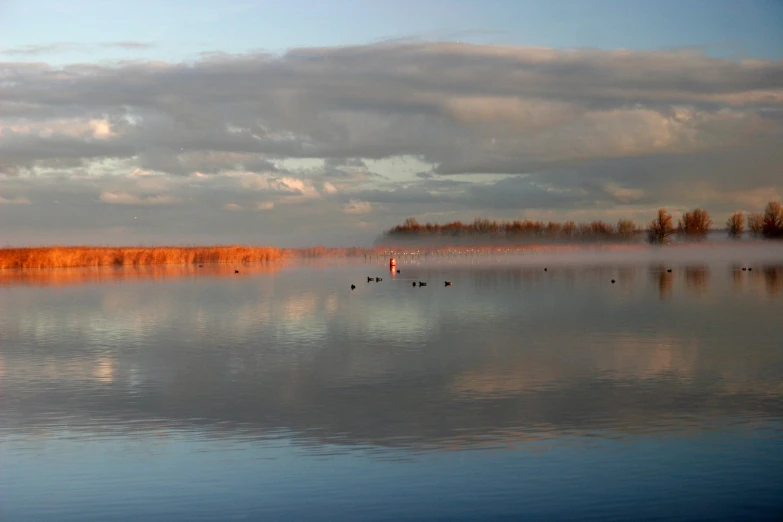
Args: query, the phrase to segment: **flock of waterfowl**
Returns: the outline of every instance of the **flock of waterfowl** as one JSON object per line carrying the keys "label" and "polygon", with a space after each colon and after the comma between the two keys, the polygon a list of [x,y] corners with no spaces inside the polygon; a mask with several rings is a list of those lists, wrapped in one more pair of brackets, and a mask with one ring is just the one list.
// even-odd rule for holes
{"label": "flock of waterfowl", "polygon": [[[367,276],[367,282],[380,282],[384,280],[379,277],[371,277]],[[412,281],[412,287],[420,286],[418,287],[427,286],[427,282],[418,281],[418,286],[416,281]],[[450,281],[444,281],[444,286],[452,286],[453,283]],[[743,267],[741,271],[752,271],[752,267]],[[351,290],[355,290],[356,287],[353,283],[351,286]],[[668,273],[672,273],[672,269],[670,268],[665,271]],[[615,284],[616,280],[611,278],[611,284]],[[543,271],[548,273],[548,268],[544,267]],[[396,268],[396,273],[399,274],[400,270]]]}
{"label": "flock of waterfowl", "polygon": [[[367,283],[374,282],[380,282],[384,279],[380,277],[373,277],[367,276]],[[414,287],[419,286],[417,287],[427,286],[427,282],[419,281],[413,281],[412,286]],[[444,286],[452,286],[454,282],[448,281],[444,281]],[[350,285],[351,290],[357,289],[355,283]],[[400,269],[396,269],[397,274],[401,273]]]}
{"label": "flock of waterfowl", "polygon": [[[367,276],[367,282],[369,283],[374,281],[379,282],[383,281],[383,279],[379,277],[373,277]],[[427,282],[418,281],[418,287],[427,286]],[[448,281],[444,281],[444,286],[452,286],[454,282]],[[413,280],[412,284],[413,288],[417,286],[417,282]],[[355,290],[356,286],[353,284],[351,284],[351,290]],[[549,269],[545,266],[544,270],[546,273]],[[616,282],[613,278],[611,281],[612,285]],[[396,273],[399,274],[400,270],[396,268]],[[669,272],[673,271],[670,268],[668,271]]]}
{"label": "flock of waterfowl", "polygon": [[[384,279],[380,277],[373,277],[367,276],[367,283],[374,282],[380,282]],[[418,281],[418,287],[427,286],[427,282]],[[444,281],[444,286],[452,286],[454,282],[448,281]],[[741,271],[752,271],[752,267],[743,267]],[[350,285],[351,291],[356,289],[355,283]],[[417,282],[413,280],[412,284],[413,288],[417,286]],[[611,278],[611,284],[615,284],[616,280]],[[667,273],[672,273],[672,268],[667,269]],[[236,274],[240,274],[239,270],[235,269],[234,272]],[[399,274],[401,272],[398,268],[395,273]],[[544,267],[544,272],[548,272],[548,268]],[[199,265],[200,268],[204,265]]]}
{"label": "flock of waterfowl", "polygon": [[[379,282],[383,281],[383,279],[379,277],[373,277],[367,276],[367,282],[369,283],[374,281]],[[419,286],[417,287],[427,286],[427,282],[418,281],[418,286],[416,281],[412,281],[412,286],[414,287]],[[452,286],[454,282],[448,281],[444,281],[444,286]],[[356,286],[353,284],[351,284],[351,290],[355,290]],[[543,271],[548,272],[548,268],[546,266]],[[616,282],[615,279],[612,279],[611,282],[613,284]],[[396,268],[396,273],[399,274],[400,270]],[[670,268],[668,271],[669,272],[673,271]]]}

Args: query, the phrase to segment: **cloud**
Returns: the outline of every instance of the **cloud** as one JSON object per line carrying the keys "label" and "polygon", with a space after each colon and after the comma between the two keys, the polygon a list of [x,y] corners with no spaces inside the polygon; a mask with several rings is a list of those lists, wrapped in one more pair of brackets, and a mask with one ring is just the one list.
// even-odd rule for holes
{"label": "cloud", "polygon": [[347,214],[369,214],[372,210],[372,206],[369,202],[365,201],[350,200],[347,204],[343,205],[343,212]]}
{"label": "cloud", "polygon": [[27,204],[31,203],[29,199],[25,197],[19,197],[19,196],[11,198],[7,198],[0,195],[0,205],[10,205]]}
{"label": "cloud", "polygon": [[667,152],[685,153],[780,131],[780,123],[759,109],[783,107],[783,66],[780,62],[719,60],[693,53],[673,52],[577,51],[439,43],[415,43],[293,50],[281,56],[262,54],[211,56],[193,64],[138,63],[109,66],[77,64],[56,69],[32,64],[10,64],[1,97],[43,109],[44,122],[64,113],[113,113],[124,124],[121,142],[133,142],[142,153],[153,150],[168,158],[190,150],[305,158],[327,157],[327,171],[353,175],[364,168],[361,158],[383,158],[407,154],[424,157],[442,173],[495,172],[517,173],[535,166],[558,165],[565,161]]}
{"label": "cloud", "polygon": [[382,178],[377,173],[371,172],[366,163],[361,158],[325,158],[321,177],[335,181],[345,181],[347,180],[358,181],[370,179],[377,179]]}
{"label": "cloud", "polygon": [[144,206],[151,205],[169,205],[179,203],[178,199],[165,195],[143,196],[132,195],[126,192],[105,192],[100,195],[100,200],[106,203],[124,205],[140,205]]}
{"label": "cloud", "polygon": [[605,187],[606,191],[618,201],[623,203],[627,203],[641,199],[644,195],[644,190],[626,188],[622,187],[615,183],[607,183]]}
{"label": "cloud", "polygon": [[109,49],[119,49],[136,51],[141,50],[151,49],[155,47],[154,43],[131,41],[120,41],[116,42],[106,42],[94,44],[88,44],[73,42],[57,42],[46,44],[27,45],[13,48],[0,49],[0,55],[27,57],[67,52],[75,52],[88,53],[100,48]]}
{"label": "cloud", "polygon": [[0,54],[11,56],[34,56],[58,52],[66,52],[84,49],[84,45],[73,42],[58,42],[56,43],[44,44],[28,45],[12,48],[0,49]]}
{"label": "cloud", "polygon": [[243,211],[244,207],[238,204],[234,203],[229,203],[223,206],[224,210],[235,211]]}
{"label": "cloud", "polygon": [[154,48],[156,45],[150,42],[128,41],[119,41],[115,42],[106,42],[98,45],[103,47],[116,48],[131,50],[135,50],[150,49]]}
{"label": "cloud", "polygon": [[[714,59],[694,51],[559,50],[543,48],[404,41],[349,47],[293,49],[286,53],[210,54],[190,63],[145,62],[83,63],[59,66],[27,62],[5,62],[0,69],[0,177],[37,204],[78,198],[86,216],[96,200],[123,205],[148,205],[151,212],[185,212],[198,205],[205,217],[187,215],[197,230],[209,230],[205,208],[213,209],[213,226],[230,227],[237,214],[224,211],[230,204],[257,210],[258,200],[277,209],[268,219],[269,230],[294,220],[316,220],[297,229],[298,237],[322,237],[326,228],[346,219],[344,213],[370,213],[366,221],[386,227],[405,214],[472,217],[478,212],[507,218],[525,212],[612,214],[618,207],[634,213],[661,205],[683,208],[700,205],[719,213],[750,206],[782,192],[783,153],[778,143],[783,132],[783,61]],[[55,50],[42,47],[3,51],[5,57],[42,55]],[[150,44],[116,41],[102,45],[136,50]],[[183,215],[165,214],[175,222]]]}
{"label": "cloud", "polygon": [[112,123],[105,118],[87,120],[75,118],[67,119],[40,121],[27,121],[14,124],[0,125],[0,133],[7,138],[22,136],[36,136],[45,138],[55,136],[66,136],[74,138],[93,139],[105,139],[117,136],[112,130]]}
{"label": "cloud", "polygon": [[255,205],[255,209],[259,211],[270,210],[274,208],[275,206],[274,202],[268,201],[264,202],[259,202]]}

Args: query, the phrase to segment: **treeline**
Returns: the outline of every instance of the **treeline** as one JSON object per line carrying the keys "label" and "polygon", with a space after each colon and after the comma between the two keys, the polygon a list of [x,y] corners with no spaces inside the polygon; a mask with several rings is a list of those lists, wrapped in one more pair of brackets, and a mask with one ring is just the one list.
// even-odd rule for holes
{"label": "treeline", "polygon": [[[629,242],[641,239],[645,234],[649,243],[666,243],[675,235],[687,241],[704,240],[712,229],[713,222],[706,210],[697,208],[684,214],[675,226],[671,213],[661,208],[656,217],[644,229],[629,220],[620,219],[615,225],[598,220],[585,223],[523,220],[501,221],[478,218],[468,223],[457,221],[444,224],[432,223],[420,224],[416,218],[410,216],[401,224],[383,232],[384,240],[420,238],[468,238],[473,237],[506,239],[510,240],[533,239],[544,242],[579,241]],[[746,228],[752,238],[783,239],[783,208],[780,203],[775,201],[768,203],[763,213],[744,214],[736,211],[726,222],[726,229],[730,237],[739,239],[745,232]]]}
{"label": "treeline", "polygon": [[524,220],[500,221],[478,218],[470,223],[456,221],[444,224],[430,223],[420,224],[414,217],[409,217],[403,223],[384,232],[384,237],[389,239],[419,237],[458,237],[473,236],[505,238],[511,239],[534,238],[553,241],[572,241],[576,240],[591,241],[630,241],[640,236],[644,232],[631,221],[621,219],[615,225],[598,220],[587,223],[543,221]]}
{"label": "treeline", "polygon": [[[707,211],[701,208],[697,208],[684,214],[675,228],[673,221],[673,217],[663,208],[658,210],[656,218],[649,223],[647,229],[647,241],[654,244],[667,243],[675,234],[689,241],[699,241],[705,239],[713,223]],[[783,208],[779,202],[772,201],[767,204],[763,213],[748,213],[747,218],[743,212],[735,212],[728,219],[726,223],[726,230],[730,238],[739,238],[744,234],[746,227],[751,237],[757,238],[776,239],[783,239]]]}

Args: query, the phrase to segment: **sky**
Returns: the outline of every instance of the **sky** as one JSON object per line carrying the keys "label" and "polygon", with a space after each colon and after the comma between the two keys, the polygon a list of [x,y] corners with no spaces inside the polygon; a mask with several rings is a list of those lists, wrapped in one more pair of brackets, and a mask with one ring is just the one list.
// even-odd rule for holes
{"label": "sky", "polygon": [[421,221],[445,222],[458,219],[633,220],[643,226],[662,205],[676,215],[697,206],[707,208],[718,226],[734,211],[756,212],[783,194],[783,6],[780,0],[542,1],[511,0],[351,1],[84,1],[74,2],[0,0],[0,245],[87,244],[258,244],[284,246],[370,245],[382,231],[412,216]]}

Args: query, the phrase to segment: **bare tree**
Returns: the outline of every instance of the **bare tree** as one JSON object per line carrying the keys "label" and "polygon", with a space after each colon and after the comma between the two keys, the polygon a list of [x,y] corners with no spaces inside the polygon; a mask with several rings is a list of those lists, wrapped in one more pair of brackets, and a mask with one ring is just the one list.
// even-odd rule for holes
{"label": "bare tree", "polygon": [[576,223],[573,221],[567,221],[563,223],[562,229],[562,233],[564,237],[569,238],[573,237],[576,230]]}
{"label": "bare tree", "polygon": [[648,224],[647,235],[648,242],[655,244],[660,244],[668,242],[675,229],[672,223],[672,216],[667,212],[665,208],[658,209],[657,217]]}
{"label": "bare tree", "polygon": [[727,219],[726,225],[728,229],[728,233],[730,237],[735,238],[739,238],[742,234],[744,230],[745,221],[743,213],[739,212],[735,212]]}
{"label": "bare tree", "polygon": [[627,241],[633,238],[637,231],[637,227],[632,221],[624,219],[619,219],[616,228],[617,234],[621,239]]}
{"label": "bare tree", "polygon": [[404,220],[403,226],[413,229],[417,229],[420,227],[419,223],[415,217],[409,217]]}
{"label": "bare tree", "polygon": [[750,233],[752,237],[757,238],[761,237],[762,235],[764,216],[761,214],[749,214],[748,219],[748,226]]}
{"label": "bare tree", "polygon": [[772,201],[767,204],[762,220],[762,233],[765,238],[772,239],[776,239],[783,238],[783,208],[779,202]]}
{"label": "bare tree", "polygon": [[697,208],[690,212],[686,212],[680,220],[678,225],[677,232],[689,240],[703,240],[706,236],[712,223],[712,221],[706,210]]}

